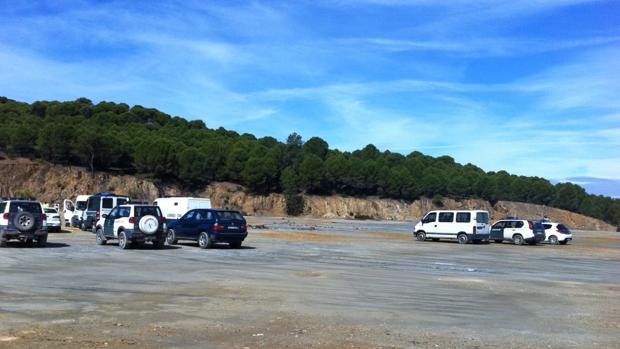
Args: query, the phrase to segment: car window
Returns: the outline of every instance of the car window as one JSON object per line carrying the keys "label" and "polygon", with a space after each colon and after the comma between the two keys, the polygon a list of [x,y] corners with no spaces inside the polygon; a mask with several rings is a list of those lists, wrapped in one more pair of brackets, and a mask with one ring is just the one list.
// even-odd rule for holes
{"label": "car window", "polygon": [[239,212],[233,211],[219,211],[216,213],[219,220],[242,220],[243,218]]}
{"label": "car window", "polygon": [[45,213],[49,213],[51,214],[58,213],[56,209],[51,208],[48,208],[44,209]]}
{"label": "car window", "polygon": [[504,228],[506,224],[506,222],[501,221],[496,223],[491,227],[494,228]]}
{"label": "car window", "polygon": [[113,200],[114,202],[113,198],[103,198],[102,201],[102,208],[107,209],[112,208],[114,207]]}
{"label": "car window", "polygon": [[489,222],[489,214],[486,212],[477,212],[476,215],[476,221],[477,223],[481,223],[488,224]]}
{"label": "car window", "polygon": [[87,206],[89,211],[94,211],[98,209],[99,207],[100,199],[102,198],[98,197],[90,197],[87,202]]}
{"label": "car window", "polygon": [[434,211],[433,213],[429,213],[423,220],[423,222],[427,223],[431,222],[435,222],[436,221],[437,215]]}
{"label": "car window", "polygon": [[77,203],[76,201],[75,209],[78,210],[82,211],[87,208],[86,207],[87,202],[85,201],[78,201]]}
{"label": "car window", "polygon": [[456,215],[456,222],[461,223],[469,223],[471,220],[471,213],[467,212],[458,212]]}
{"label": "car window", "polygon": [[0,203],[0,213],[3,213],[6,207],[6,203],[4,202],[2,203]]}
{"label": "car window", "polygon": [[513,223],[515,223],[515,228],[522,228],[524,225],[523,221],[518,221]]}
{"label": "car window", "polygon": [[108,217],[112,219],[116,218],[117,217],[118,217],[119,208],[117,208],[113,209],[109,214]]}
{"label": "car window", "polygon": [[454,220],[454,213],[452,212],[440,212],[438,216],[438,221],[441,222],[453,222]]}
{"label": "car window", "polygon": [[119,217],[123,217],[125,218],[130,217],[131,209],[130,207],[120,207],[119,210]]}
{"label": "car window", "polygon": [[117,198],[117,203],[116,205],[118,206],[126,204],[128,201],[127,199],[123,198]]}
{"label": "car window", "polygon": [[13,202],[10,206],[10,212],[15,213],[23,212],[38,213],[42,213],[40,204],[35,202]]}
{"label": "car window", "polygon": [[550,224],[543,224],[545,230],[547,230],[551,228],[553,226]]}
{"label": "car window", "polygon": [[[570,234],[571,233],[569,228],[567,227],[563,224],[558,224],[557,229],[566,234]],[[0,211],[1,213],[1,209]]]}
{"label": "car window", "polygon": [[136,217],[140,217],[148,215],[152,215],[157,217],[161,217],[161,212],[157,206],[136,206],[135,209],[135,215]]}
{"label": "car window", "polygon": [[188,220],[192,220],[194,217],[196,211],[190,211],[184,215],[183,218],[184,219]]}

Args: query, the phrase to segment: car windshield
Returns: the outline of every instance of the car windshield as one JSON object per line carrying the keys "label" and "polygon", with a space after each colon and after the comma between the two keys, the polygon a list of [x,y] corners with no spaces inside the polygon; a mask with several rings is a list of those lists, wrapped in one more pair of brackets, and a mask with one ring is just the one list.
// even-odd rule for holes
{"label": "car windshield", "polygon": [[161,212],[158,206],[136,206],[135,209],[135,216],[140,217],[148,215],[152,215],[158,217],[162,216]]}
{"label": "car windshield", "polygon": [[20,212],[41,213],[41,206],[39,203],[35,202],[12,202],[10,208],[10,212],[15,213]]}
{"label": "car windshield", "polygon": [[5,202],[1,202],[3,203],[0,203],[0,213],[3,213],[6,207],[6,203]]}
{"label": "car windshield", "polygon": [[243,220],[243,219],[242,215],[238,212],[234,211],[218,211],[217,213],[218,219],[223,220],[234,220],[232,219],[239,220]]}
{"label": "car windshield", "polygon": [[53,214],[54,213],[58,213],[56,209],[51,208],[47,208],[43,210],[46,212],[44,213],[49,213]]}
{"label": "car windshield", "polygon": [[76,204],[76,210],[78,210],[82,211],[86,209],[86,206],[87,202],[85,201],[77,201]]}
{"label": "car windshield", "polygon": [[477,223],[481,223],[488,224],[489,222],[489,214],[486,212],[478,212],[476,215],[476,221]]}

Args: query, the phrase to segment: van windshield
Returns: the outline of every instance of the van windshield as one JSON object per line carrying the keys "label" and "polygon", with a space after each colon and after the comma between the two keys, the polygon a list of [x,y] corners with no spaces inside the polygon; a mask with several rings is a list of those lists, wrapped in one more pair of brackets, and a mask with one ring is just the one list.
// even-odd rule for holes
{"label": "van windshield", "polygon": [[488,224],[489,222],[489,214],[486,212],[478,212],[476,215],[476,221],[477,223],[481,223]]}
{"label": "van windshield", "polygon": [[76,210],[78,210],[82,211],[86,209],[86,201],[77,201],[76,204]]}

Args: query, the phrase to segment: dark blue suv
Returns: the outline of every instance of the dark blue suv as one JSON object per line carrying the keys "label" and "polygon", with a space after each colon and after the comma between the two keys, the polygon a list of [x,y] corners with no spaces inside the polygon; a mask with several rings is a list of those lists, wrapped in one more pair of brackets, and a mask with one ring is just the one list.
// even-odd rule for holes
{"label": "dark blue suv", "polygon": [[216,243],[220,242],[229,244],[231,248],[240,248],[243,241],[247,236],[247,228],[246,221],[242,215],[237,211],[217,209],[192,209],[176,221],[170,222],[166,240],[169,245],[176,244],[178,240],[188,240],[197,241],[201,248],[210,248]]}

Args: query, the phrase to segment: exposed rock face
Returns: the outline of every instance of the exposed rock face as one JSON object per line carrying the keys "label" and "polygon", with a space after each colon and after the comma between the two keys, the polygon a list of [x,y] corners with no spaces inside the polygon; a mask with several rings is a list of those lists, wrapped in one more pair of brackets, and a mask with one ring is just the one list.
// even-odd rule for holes
{"label": "exposed rock face", "polygon": [[[173,196],[178,195],[209,197],[215,207],[226,207],[238,209],[248,215],[285,216],[285,200],[282,194],[271,194],[267,196],[254,195],[246,192],[242,186],[230,183],[214,183],[200,190],[188,191],[175,184],[164,184],[135,176],[119,175],[97,172],[93,174],[82,167],[52,165],[48,163],[20,159],[16,160],[0,160],[0,195],[10,195],[21,189],[29,189],[42,201],[59,203],[66,198],[73,198],[79,194],[86,194],[99,191],[111,191],[128,195],[133,199],[149,201],[165,195]],[[361,218],[399,220],[417,220],[430,210],[437,208],[430,199],[422,199],[411,202],[397,200],[373,198],[359,198],[336,196],[305,196],[305,215],[320,218]],[[500,219],[508,215],[516,215],[525,219],[534,219],[546,216],[555,221],[563,222],[570,227],[580,229],[614,231],[614,227],[600,220],[574,213],[544,206],[523,203],[499,201],[494,207],[488,201],[471,199],[458,201],[451,199],[444,199],[442,209],[484,209],[490,212],[492,220]]]}

